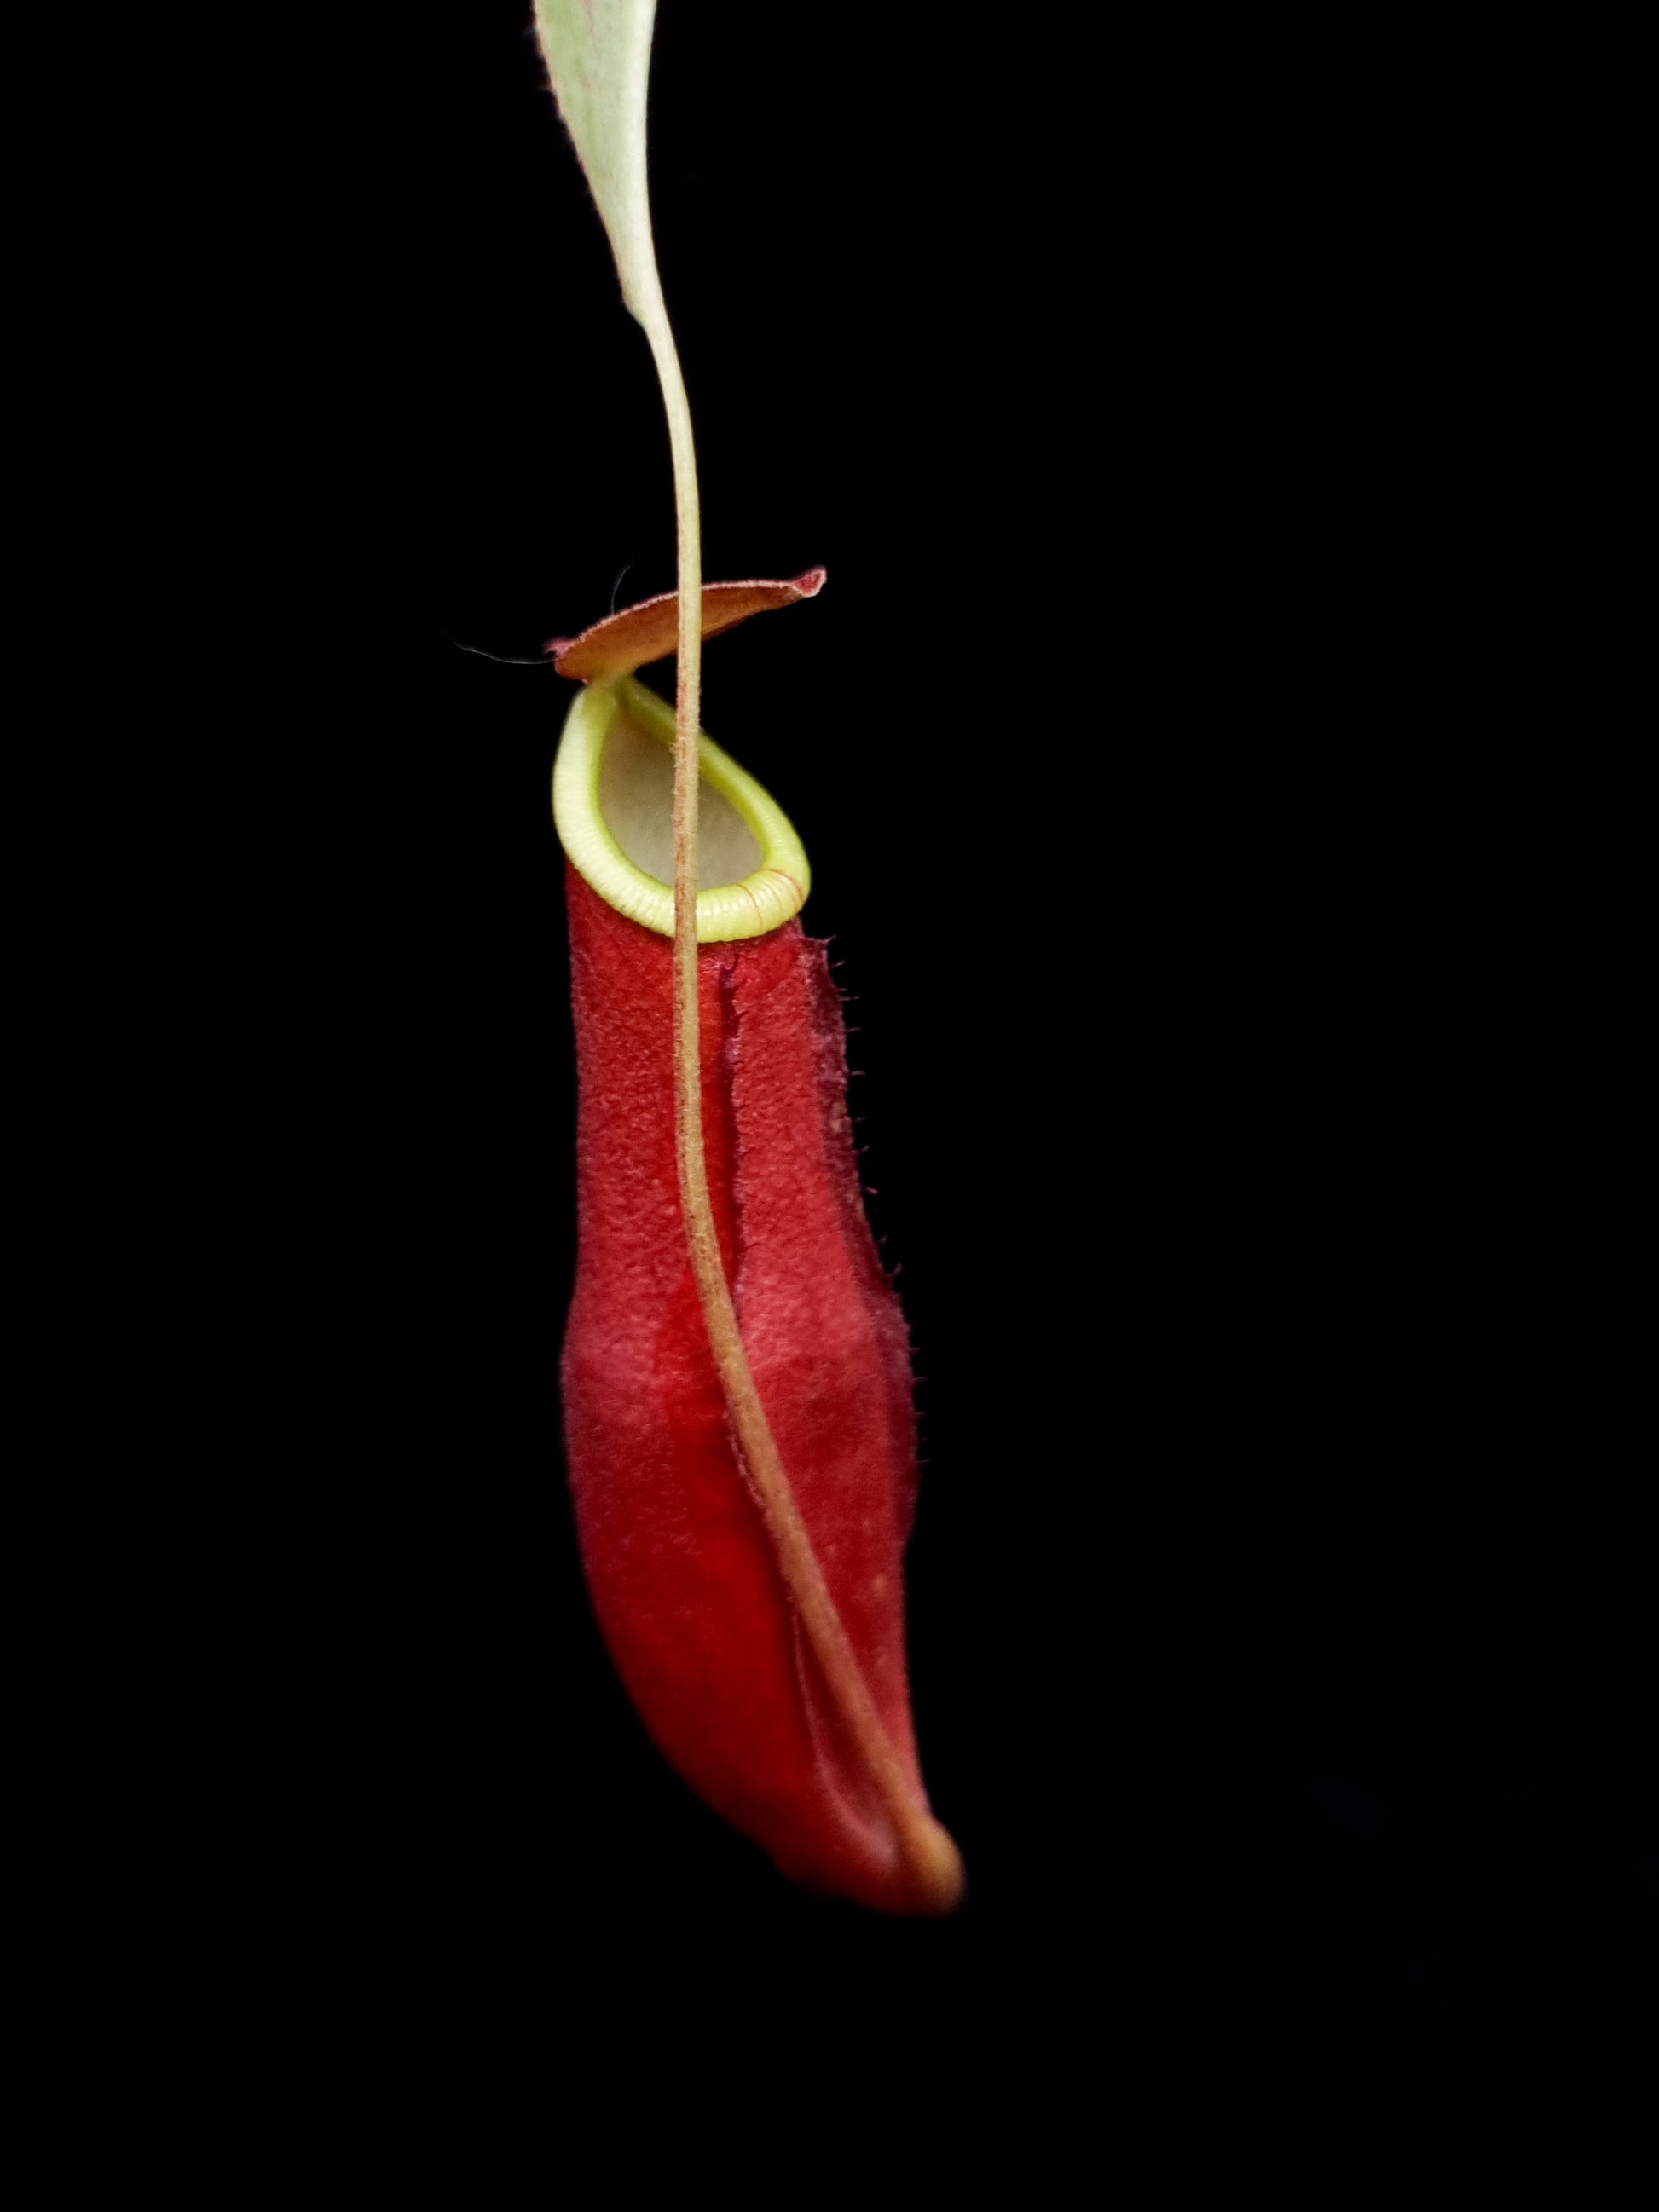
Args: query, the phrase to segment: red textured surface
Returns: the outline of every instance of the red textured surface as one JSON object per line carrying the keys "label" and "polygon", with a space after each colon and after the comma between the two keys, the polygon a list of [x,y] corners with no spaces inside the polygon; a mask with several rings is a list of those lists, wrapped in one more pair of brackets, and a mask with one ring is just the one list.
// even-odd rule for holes
{"label": "red textured surface", "polygon": [[[686,1780],[796,1881],[882,1908],[905,1909],[907,1889],[886,1820],[843,1751],[780,1581],[763,1520],[735,1453],[690,1271],[678,1205],[672,1127],[671,943],[619,915],[567,871],[580,1081],[578,1273],[562,1366],[567,1449],[583,1558],[598,1619],[623,1680],[653,1740]],[[704,1135],[719,1232],[756,1383],[830,1587],[890,1734],[915,1771],[903,1646],[902,1565],[917,1480],[908,1333],[865,1218],[848,1113],[842,1016],[823,948],[793,921],[763,938],[700,949]]]}
{"label": "red textured surface", "polygon": [[[676,651],[678,638],[678,596],[668,592],[616,612],[571,639],[550,639],[544,649],[554,656],[558,673],[581,681],[622,676]],[[706,585],[702,592],[702,635],[712,637],[763,611],[792,605],[817,595],[826,580],[826,570],[817,567],[790,580],[730,582]]]}

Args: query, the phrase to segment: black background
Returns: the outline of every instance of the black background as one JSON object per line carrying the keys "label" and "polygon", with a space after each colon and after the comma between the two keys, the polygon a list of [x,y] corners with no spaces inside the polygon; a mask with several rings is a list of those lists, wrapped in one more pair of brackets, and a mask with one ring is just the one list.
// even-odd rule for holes
{"label": "black background", "polygon": [[1073,2136],[1266,2082],[1268,2126],[1306,2090],[1467,2082],[1486,2057],[1632,2045],[1625,2015],[1652,1961],[1651,1774],[1639,1749],[1632,1458],[1616,1406],[1635,1344],[1616,1288],[1622,1049],[1575,949],[1594,903],[1545,744],[1569,650],[1559,481],[1522,265],[1547,234],[1547,153],[1507,162],[1492,62],[1187,24],[1014,55],[930,10],[874,19],[663,0],[651,112],[658,246],[696,420],[710,577],[830,571],[823,597],[710,648],[705,721],[788,807],[815,865],[807,922],[843,963],[872,1207],[915,1334],[927,1472],[909,1586],[915,1709],[927,1777],[973,1884],[951,1924],[893,1925],[796,1894],[684,1790],[633,1720],[586,1613],[561,1468],[556,1357],[573,1263],[573,1068],[550,766],[569,687],[510,659],[672,582],[672,501],[659,398],[516,0],[482,0],[289,36],[258,211],[200,263],[223,479],[203,488],[199,592],[173,695],[204,743],[175,774],[208,817],[178,898],[194,1079],[165,1098],[201,1224],[179,1357],[227,1470],[210,1508],[180,1504],[223,1620],[187,1664],[201,1720],[185,1753],[216,1811],[183,1856],[205,1890],[259,2123],[282,2138],[342,2130],[369,2169],[455,2143],[551,2173],[618,2087],[636,2120],[604,2146],[626,2173],[659,2122],[692,2173],[713,2175],[754,2099],[856,2171],[888,2124],[925,2160],[1016,2154],[1029,2177]]}

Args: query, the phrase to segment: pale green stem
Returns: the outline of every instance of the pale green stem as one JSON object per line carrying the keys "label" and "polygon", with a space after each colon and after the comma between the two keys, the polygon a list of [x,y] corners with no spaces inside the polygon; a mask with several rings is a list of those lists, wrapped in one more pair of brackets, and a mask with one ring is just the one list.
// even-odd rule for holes
{"label": "pale green stem", "polygon": [[677,502],[678,560],[678,620],[674,791],[674,1093],[679,1190],[695,1280],[737,1441],[766,1516],[783,1580],[828,1691],[884,1802],[923,1908],[946,1911],[958,1900],[963,1883],[960,1855],[945,1830],[933,1818],[886,1730],[830,1591],[771,1433],[749,1365],[719,1246],[708,1186],[702,1128],[696,922],[702,602],[700,511],[690,410],[659,291],[641,315],[658,370],[669,425]]}

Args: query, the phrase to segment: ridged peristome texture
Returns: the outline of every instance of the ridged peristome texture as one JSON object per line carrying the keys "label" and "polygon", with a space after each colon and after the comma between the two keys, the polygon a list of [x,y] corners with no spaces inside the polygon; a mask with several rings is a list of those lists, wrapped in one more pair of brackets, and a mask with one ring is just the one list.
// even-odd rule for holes
{"label": "ridged peristome texture", "polygon": [[[578,1271],[562,1365],[567,1449],[586,1571],[600,1626],[630,1695],[658,1746],[691,1786],[798,1881],[884,1910],[910,1910],[913,1893],[885,1813],[847,1747],[796,1627],[760,1510],[736,1453],[692,1276],[678,1195],[672,1098],[671,946],[619,915],[567,871],[580,1074]],[[755,1382],[827,1582],[887,1730],[911,1775],[916,1772],[903,1645],[902,1560],[913,1514],[917,1468],[908,1331],[866,1224],[847,1108],[844,1027],[824,949],[792,921],[764,937],[702,947],[699,955],[703,1115],[708,1174],[720,1243]]]}

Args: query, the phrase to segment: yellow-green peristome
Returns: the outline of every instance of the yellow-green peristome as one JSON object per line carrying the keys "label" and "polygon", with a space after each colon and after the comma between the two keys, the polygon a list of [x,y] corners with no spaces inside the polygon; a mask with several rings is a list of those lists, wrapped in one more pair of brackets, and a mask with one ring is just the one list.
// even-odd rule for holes
{"label": "yellow-green peristome", "polygon": [[[675,713],[667,703],[631,676],[587,684],[577,694],[568,715],[553,773],[552,799],[555,823],[568,858],[591,888],[617,911],[665,938],[673,936],[672,794]],[[726,942],[763,935],[791,919],[803,907],[811,884],[805,851],[786,814],[759,783],[706,736],[700,736],[700,830],[696,935],[700,943]]]}

